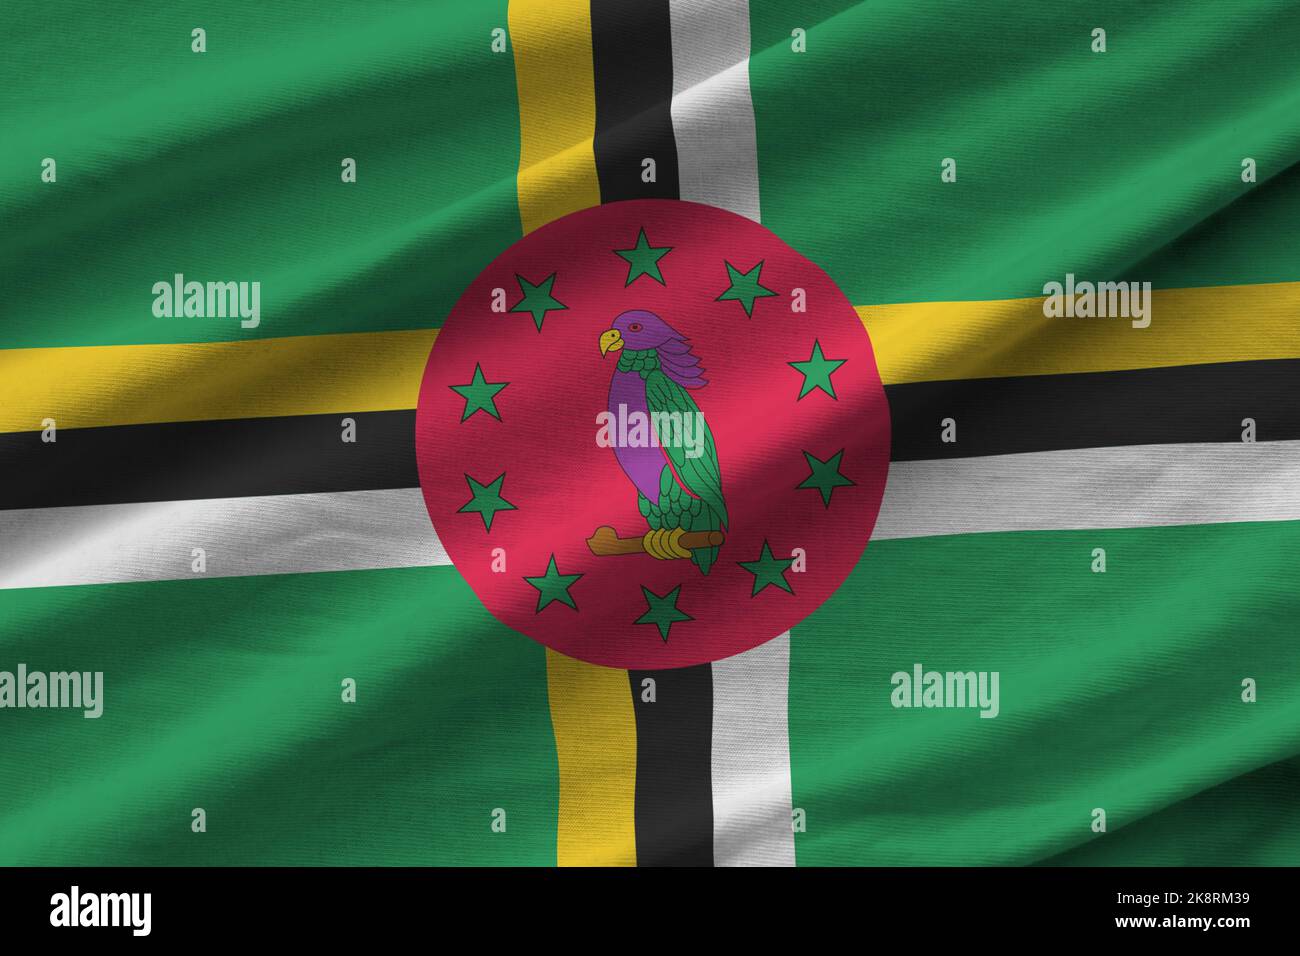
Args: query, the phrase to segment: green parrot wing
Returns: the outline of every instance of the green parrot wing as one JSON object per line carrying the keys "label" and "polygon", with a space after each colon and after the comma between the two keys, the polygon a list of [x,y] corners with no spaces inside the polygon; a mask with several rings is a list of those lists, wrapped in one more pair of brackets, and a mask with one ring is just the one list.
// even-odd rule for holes
{"label": "green parrot wing", "polygon": [[[729,525],[722,489],[720,467],[714,438],[694,399],[687,390],[670,379],[660,369],[653,369],[645,377],[648,410],[658,439],[674,470],[688,489],[713,510],[724,526]],[[689,433],[692,443],[687,445],[683,439]]]}

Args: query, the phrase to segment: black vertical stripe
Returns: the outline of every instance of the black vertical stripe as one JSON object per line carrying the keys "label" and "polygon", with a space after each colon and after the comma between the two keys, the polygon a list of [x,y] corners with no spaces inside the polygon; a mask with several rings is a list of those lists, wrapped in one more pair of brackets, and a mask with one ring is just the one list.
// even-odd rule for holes
{"label": "black vertical stripe", "polygon": [[[672,77],[671,25],[668,0],[591,0],[591,19],[596,108],[594,150],[603,203],[640,198],[679,199],[678,161],[671,117]],[[713,866],[712,749],[712,667],[708,664],[678,669],[628,672],[637,728],[635,815],[637,859],[640,866]],[[643,182],[643,164],[645,158],[655,159],[656,182]],[[644,680],[654,680],[654,701],[645,701]]]}
{"label": "black vertical stripe", "polygon": [[[594,151],[603,202],[642,198],[679,198],[678,162],[671,118],[672,80],[673,76],[669,0],[591,0],[591,20],[596,110]],[[642,181],[642,161],[653,157],[656,165],[656,182],[648,183]]]}
{"label": "black vertical stripe", "polygon": [[[712,666],[707,664],[677,669],[629,672],[637,730],[637,759],[635,805],[636,847],[638,866],[713,866],[713,821],[711,767],[712,737]],[[643,680],[654,680],[654,701],[647,701]]]}

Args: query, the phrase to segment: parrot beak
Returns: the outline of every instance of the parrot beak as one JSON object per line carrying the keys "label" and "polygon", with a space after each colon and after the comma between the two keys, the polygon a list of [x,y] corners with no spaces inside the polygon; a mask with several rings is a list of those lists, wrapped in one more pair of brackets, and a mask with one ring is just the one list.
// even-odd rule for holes
{"label": "parrot beak", "polygon": [[602,357],[612,351],[623,349],[624,343],[621,333],[616,329],[609,329],[600,334],[599,343]]}

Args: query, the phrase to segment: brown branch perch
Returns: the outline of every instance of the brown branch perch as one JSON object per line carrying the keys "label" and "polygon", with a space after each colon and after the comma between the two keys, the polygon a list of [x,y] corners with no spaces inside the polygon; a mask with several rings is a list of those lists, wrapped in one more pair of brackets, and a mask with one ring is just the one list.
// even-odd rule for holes
{"label": "brown branch perch", "polygon": [[[613,527],[603,526],[596,529],[587,542],[592,553],[599,556],[646,553],[643,537],[639,536],[623,538],[619,536]],[[719,546],[726,540],[724,534],[719,531],[686,532],[679,540],[680,545],[689,550]]]}

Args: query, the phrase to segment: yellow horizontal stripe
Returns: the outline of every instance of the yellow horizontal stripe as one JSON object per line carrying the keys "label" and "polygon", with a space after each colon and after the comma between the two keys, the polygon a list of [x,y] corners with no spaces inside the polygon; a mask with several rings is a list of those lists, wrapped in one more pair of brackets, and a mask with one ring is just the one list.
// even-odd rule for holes
{"label": "yellow horizontal stripe", "polygon": [[416,405],[423,369],[437,330],[346,334],[211,343],[0,350],[0,432],[39,430],[43,419],[53,417],[61,428],[181,421],[410,409]]}
{"label": "yellow horizontal stripe", "polygon": [[635,822],[636,730],[628,672],[585,663],[547,649],[548,693],[559,766],[559,814],[557,832],[557,863],[562,866],[634,866],[636,862]]}
{"label": "yellow horizontal stripe", "polygon": [[[422,372],[437,331],[362,333],[215,343],[0,350],[0,432],[39,430],[46,416],[69,428],[156,422],[409,409],[416,405]],[[1300,357],[1300,282],[1155,291],[1152,326],[1134,330],[1125,319],[1044,319],[1040,299],[867,306],[857,309],[870,333],[884,383],[1164,367],[1204,363]]]}
{"label": "yellow horizontal stripe", "polygon": [[1042,297],[998,301],[940,302],[857,307],[871,336],[882,379],[887,384],[908,382],[1151,368],[1222,362],[1300,357],[1300,282],[1287,283],[1153,290],[1150,327],[1135,329],[1126,318],[1045,318]]}

